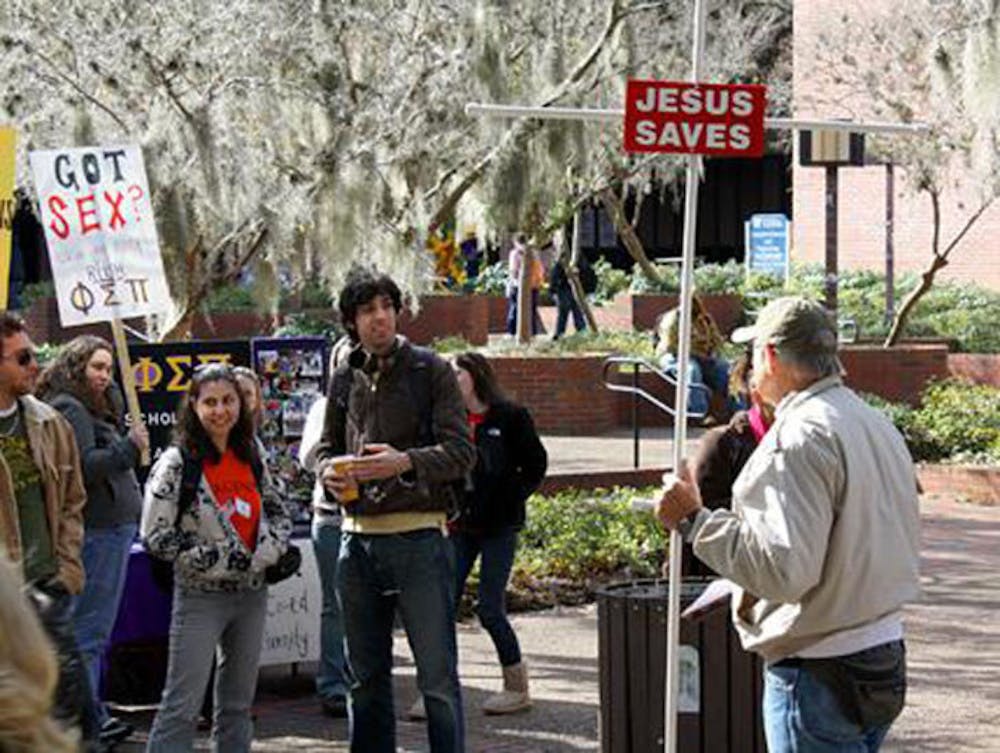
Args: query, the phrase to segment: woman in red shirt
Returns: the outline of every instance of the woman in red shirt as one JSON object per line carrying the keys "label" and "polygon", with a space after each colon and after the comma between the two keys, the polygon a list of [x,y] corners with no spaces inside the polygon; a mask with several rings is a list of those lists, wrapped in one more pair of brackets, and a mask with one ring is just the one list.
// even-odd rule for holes
{"label": "woman in red shirt", "polygon": [[254,694],[266,612],[267,594],[264,569],[276,563],[287,547],[292,525],[258,453],[250,414],[242,398],[232,368],[213,363],[196,369],[182,407],[173,445],[160,456],[147,481],[141,527],[144,542],[150,554],[174,562],[174,596],[167,679],[160,708],[150,733],[147,753],[164,753],[192,749],[198,708],[209,680],[213,654],[218,658],[215,691],[216,704],[212,733],[215,749],[236,753],[249,752],[253,734],[250,707]]}

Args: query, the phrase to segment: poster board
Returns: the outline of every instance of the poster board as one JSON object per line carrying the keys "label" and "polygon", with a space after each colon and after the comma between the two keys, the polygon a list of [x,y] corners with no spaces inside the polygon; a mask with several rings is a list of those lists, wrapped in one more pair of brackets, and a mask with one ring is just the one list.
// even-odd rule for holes
{"label": "poster board", "polygon": [[778,213],[759,213],[751,215],[745,223],[745,255],[747,275],[752,272],[768,274],[787,282],[789,273],[789,221],[785,215]]}
{"label": "poster board", "polygon": [[66,327],[154,314],[168,310],[171,301],[157,238],[147,178],[139,146],[69,148],[30,152],[29,157],[41,207],[41,219],[49,252],[61,324]]}
{"label": "poster board", "polygon": [[0,126],[0,311],[8,307],[13,225],[16,209],[16,203],[14,195],[16,131],[12,128]]}
{"label": "poster board", "polygon": [[297,539],[293,542],[299,546],[302,554],[300,573],[268,587],[268,601],[260,661],[261,666],[318,660],[320,652],[320,619],[322,607],[322,591],[315,553],[310,541]]}
{"label": "poster board", "polygon": [[314,477],[298,465],[298,449],[307,415],[314,401],[326,393],[329,344],[325,337],[300,337],[296,338],[254,338],[251,343],[253,367],[261,382],[263,397],[263,415],[259,434],[268,451],[269,468],[285,489],[285,500],[295,521],[303,522],[310,519]]}

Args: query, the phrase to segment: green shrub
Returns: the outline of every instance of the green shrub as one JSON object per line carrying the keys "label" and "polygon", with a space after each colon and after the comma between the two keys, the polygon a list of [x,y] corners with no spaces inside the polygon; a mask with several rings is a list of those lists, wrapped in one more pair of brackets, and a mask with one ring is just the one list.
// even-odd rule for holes
{"label": "green shrub", "polygon": [[653,265],[660,277],[661,281],[658,285],[647,278],[638,265],[634,265],[631,278],[630,292],[634,294],[676,294],[680,288],[679,265],[674,263],[660,262],[654,262]]}
{"label": "green shrub", "polygon": [[729,261],[724,264],[711,264],[697,265],[693,272],[695,290],[702,295],[742,294],[744,289],[746,273],[745,266],[734,261]]}
{"label": "green shrub", "polygon": [[259,306],[251,288],[234,284],[221,286],[210,293],[204,304],[210,312],[245,311],[254,311],[259,310]]}
{"label": "green shrub", "polygon": [[472,292],[484,295],[506,295],[506,287],[508,275],[507,264],[502,261],[498,261],[491,265],[481,268],[477,277],[467,288]]}
{"label": "green shrub", "polygon": [[342,336],[343,332],[331,319],[303,313],[294,313],[286,316],[281,326],[275,329],[274,336],[279,337],[325,336],[333,343]]}
{"label": "green shrub", "polygon": [[954,380],[947,380],[930,384],[923,393],[920,409],[916,413],[915,426],[944,451],[943,457],[989,454],[1000,444],[1000,390],[993,387]]}
{"label": "green shrub", "polygon": [[664,561],[668,538],[651,513],[634,511],[629,507],[632,497],[652,497],[655,489],[616,488],[609,490],[567,490],[548,497],[534,495],[528,500],[527,521],[521,533],[510,585],[511,608],[520,609],[589,601],[598,587],[613,580],[628,578],[646,578],[658,575]]}
{"label": "green shrub", "polygon": [[928,435],[924,425],[918,420],[918,410],[907,404],[891,402],[879,396],[864,392],[861,396],[871,405],[885,414],[901,433],[914,460],[920,462],[934,462],[945,458],[949,453],[947,448],[943,447],[933,438]]}
{"label": "green shrub", "polygon": [[607,260],[601,257],[592,265],[597,279],[596,289],[592,296],[592,300],[598,304],[611,301],[620,293],[629,289],[630,281],[630,276],[628,272],[613,267]]}
{"label": "green shrub", "polygon": [[55,296],[55,287],[52,279],[39,282],[26,284],[21,290],[18,297],[19,303],[23,310],[28,309],[35,301],[43,298]]}

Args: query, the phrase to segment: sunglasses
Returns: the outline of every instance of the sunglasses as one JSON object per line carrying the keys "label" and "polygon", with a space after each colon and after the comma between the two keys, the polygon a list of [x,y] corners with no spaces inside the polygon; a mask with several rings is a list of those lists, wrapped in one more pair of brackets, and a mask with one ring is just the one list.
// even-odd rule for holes
{"label": "sunglasses", "polygon": [[18,366],[25,367],[36,361],[36,354],[34,350],[30,349],[25,349],[8,356],[3,356],[3,360],[14,359]]}

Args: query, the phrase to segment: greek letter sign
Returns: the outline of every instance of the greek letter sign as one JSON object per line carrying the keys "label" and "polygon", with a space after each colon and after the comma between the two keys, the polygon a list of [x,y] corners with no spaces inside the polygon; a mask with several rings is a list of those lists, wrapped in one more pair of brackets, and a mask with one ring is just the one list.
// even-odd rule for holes
{"label": "greek letter sign", "polygon": [[61,323],[68,326],[146,315],[166,310],[170,300],[157,238],[146,175],[140,149],[133,145],[118,147],[88,147],[32,152],[29,156],[41,207],[41,214],[53,272]]}
{"label": "greek letter sign", "polygon": [[15,165],[15,132],[12,128],[0,127],[0,309],[7,308],[11,255],[12,230],[16,206],[14,195]]}
{"label": "greek letter sign", "polygon": [[766,106],[766,87],[759,85],[733,85],[647,80],[631,80],[627,83],[624,130],[624,148],[626,152],[696,154],[727,157],[761,157],[764,146],[764,113]]}

